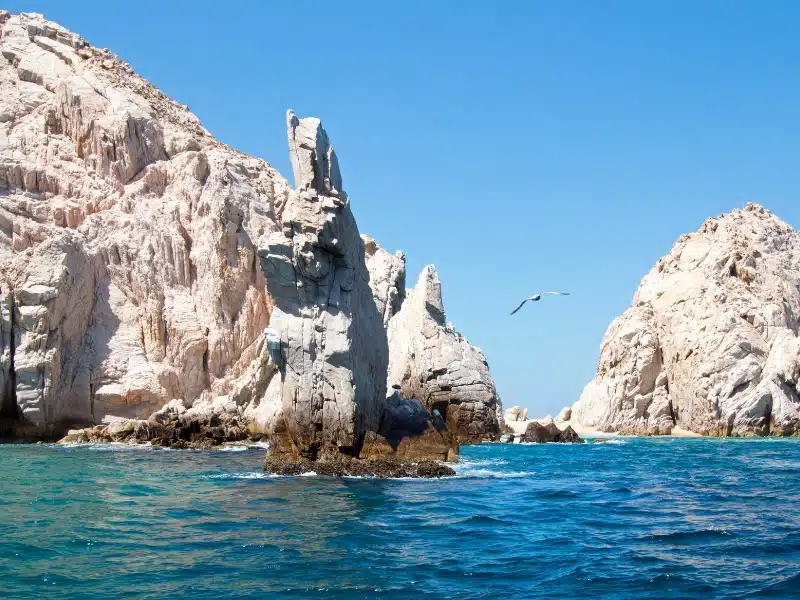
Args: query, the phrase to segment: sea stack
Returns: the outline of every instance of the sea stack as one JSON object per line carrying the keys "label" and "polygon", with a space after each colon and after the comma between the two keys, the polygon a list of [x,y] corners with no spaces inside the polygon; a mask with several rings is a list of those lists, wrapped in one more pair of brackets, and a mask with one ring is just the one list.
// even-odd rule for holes
{"label": "sea stack", "polygon": [[447,321],[438,273],[432,264],[423,269],[413,290],[408,291],[400,309],[388,323],[389,351],[388,388],[396,390],[404,397],[419,399],[430,411],[439,413],[461,444],[498,439],[502,432],[502,404],[489,371],[488,363],[482,351],[474,346]]}
{"label": "sea stack", "polygon": [[275,301],[269,324],[280,336],[282,356],[278,365],[282,382],[282,422],[272,438],[271,455],[312,460],[334,458],[339,454],[358,458],[366,431],[378,431],[385,403],[386,385],[383,376],[388,366],[388,344],[383,322],[370,287],[363,243],[343,188],[337,158],[319,119],[298,117],[290,110],[287,114],[287,132],[296,187],[278,214],[280,228],[261,238],[258,252],[269,295]]}
{"label": "sea stack", "polygon": [[706,221],[698,232],[682,236],[666,257],[662,258],[642,281],[629,308],[610,325],[603,340],[597,374],[571,409],[570,420],[602,431],[649,435],[668,434],[676,427],[711,436],[792,435],[800,434],[800,342],[797,337],[800,324],[800,233],[759,205],[749,204],[744,208]]}

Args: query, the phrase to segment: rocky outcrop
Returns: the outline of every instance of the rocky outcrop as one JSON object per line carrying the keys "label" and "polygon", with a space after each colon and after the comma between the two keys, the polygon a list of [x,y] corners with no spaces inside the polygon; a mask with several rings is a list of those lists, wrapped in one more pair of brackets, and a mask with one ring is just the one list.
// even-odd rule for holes
{"label": "rocky outcrop", "polygon": [[391,318],[388,325],[389,355],[388,388],[399,391],[402,397],[419,399],[428,410],[441,416],[450,430],[454,432],[459,442],[464,443],[499,437],[501,432],[502,408],[483,353],[469,342],[450,325],[446,324],[438,274],[433,266],[427,266],[420,276],[416,287],[408,292],[399,312]]}
{"label": "rocky outcrop", "polygon": [[263,464],[264,471],[273,474],[287,476],[294,476],[306,474],[314,474],[322,476],[347,477],[408,478],[437,478],[453,476],[457,473],[450,467],[441,463],[427,460],[416,462],[412,462],[395,459],[369,459],[361,460],[343,457],[337,460],[311,461],[306,459],[286,460],[280,460],[268,455]]}
{"label": "rocky outcrop", "polygon": [[668,255],[660,260],[640,284],[631,307],[611,324],[603,340],[597,374],[571,410],[571,421],[608,431],[635,434],[669,434],[675,426],[708,436],[789,435],[800,433],[800,342],[797,337],[800,324],[800,234],[761,206],[750,204],[741,210],[707,220],[697,233],[681,236]]}
{"label": "rocky outcrop", "polygon": [[314,118],[298,119],[291,110],[287,116],[287,129],[296,187],[279,213],[280,229],[261,237],[258,254],[267,280],[267,289],[274,303],[269,325],[280,339],[279,371],[282,383],[282,420],[273,440],[271,454],[314,460],[340,454],[358,457],[367,431],[377,432],[384,408],[386,392],[384,375],[388,362],[388,345],[383,320],[370,287],[364,247],[344,190],[335,153],[319,120]]}
{"label": "rocky outcrop", "polygon": [[77,423],[99,423],[113,417],[144,419],[175,397],[189,404],[235,395],[241,402],[260,402],[257,387],[267,388],[259,355],[272,307],[253,241],[277,229],[277,216],[289,197],[289,184],[264,161],[247,157],[215,141],[188,109],[167,98],[111,53],[89,46],[84,40],[36,14],[22,14],[6,19],[0,39],[0,216],[0,405],[5,418],[32,435],[55,434]]}
{"label": "rocky outcrop", "polygon": [[536,421],[532,421],[527,426],[525,431],[520,437],[520,442],[533,443],[585,443],[572,428],[568,424],[565,429],[561,430],[552,420],[542,424]]}
{"label": "rocky outcrop", "polygon": [[212,403],[198,403],[188,409],[181,400],[173,400],[145,420],[120,419],[93,427],[77,430],[71,430],[58,443],[78,443],[121,442],[134,444],[149,443],[153,446],[179,449],[186,448],[211,448],[229,442],[250,440],[257,441],[263,437],[260,433],[251,433],[248,428],[248,421],[242,409],[227,399],[221,398]]}
{"label": "rocky outcrop", "polygon": [[372,291],[376,306],[381,317],[384,327],[388,327],[390,320],[400,309],[406,297],[405,285],[406,281],[405,256],[402,252],[398,251],[393,255],[381,248],[373,238],[363,235],[363,239],[366,258],[366,265],[369,273],[370,287]]}
{"label": "rocky outcrop", "polygon": [[[248,157],[213,139],[187,107],[175,102],[134,73],[129,64],[37,14],[0,15],[0,435],[37,438],[59,436],[71,429],[73,438],[202,446],[263,436],[273,441],[274,457],[335,460],[362,455],[395,459],[454,458],[458,440],[495,432],[499,402],[482,355],[455,332],[423,315],[417,299],[399,320],[406,302],[404,256],[383,251],[372,238],[360,235],[344,189],[336,155],[319,120],[288,115],[287,132],[296,188],[262,160]],[[407,360],[402,344],[411,339],[425,357],[407,361],[426,394],[386,400],[389,351],[387,331],[396,320],[398,361]]]}
{"label": "rocky outcrop", "polygon": [[524,409],[518,406],[513,406],[505,412],[504,419],[506,422],[510,422],[525,421],[528,419],[528,409],[526,408]]}

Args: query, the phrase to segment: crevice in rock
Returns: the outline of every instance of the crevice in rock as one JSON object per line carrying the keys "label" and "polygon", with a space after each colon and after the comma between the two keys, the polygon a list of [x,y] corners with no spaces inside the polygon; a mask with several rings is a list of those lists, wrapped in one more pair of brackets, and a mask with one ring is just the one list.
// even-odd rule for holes
{"label": "crevice in rock", "polygon": [[747,381],[737,385],[734,387],[728,397],[732,397],[743,391],[748,388],[751,382],[752,381]]}
{"label": "crevice in rock", "polygon": [[[10,325],[9,338],[9,355],[10,353],[8,380],[4,392],[3,401],[0,407],[0,419],[6,419],[17,420],[19,417],[19,411],[17,402],[16,389],[15,352],[14,325],[14,320],[15,306],[13,294],[11,290],[6,290],[9,296]],[[0,288],[0,296],[4,293]]]}

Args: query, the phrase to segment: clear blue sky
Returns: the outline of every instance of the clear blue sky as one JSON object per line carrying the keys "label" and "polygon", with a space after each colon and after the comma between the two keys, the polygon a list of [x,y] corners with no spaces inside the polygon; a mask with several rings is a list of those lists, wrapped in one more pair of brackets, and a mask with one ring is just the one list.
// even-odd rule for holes
{"label": "clear blue sky", "polygon": [[[442,279],[448,319],[484,350],[506,406],[521,404],[539,416],[574,402],[594,372],[602,336],[610,321],[627,307],[640,279],[683,232],[694,231],[708,217],[757,200],[794,225],[800,224],[800,3],[743,1],[665,2],[576,1],[486,2],[238,1],[232,2],[140,1],[132,3],[44,1],[6,2],[5,9],[43,12],[98,46],[110,48],[168,94],[191,107],[216,138],[266,160],[290,176],[284,129],[284,110],[322,117],[339,155],[344,179],[361,231],[374,235],[387,250],[404,249],[411,283],[425,264],[435,263]],[[508,317],[519,298],[544,289],[570,290],[570,298],[549,298]]]}

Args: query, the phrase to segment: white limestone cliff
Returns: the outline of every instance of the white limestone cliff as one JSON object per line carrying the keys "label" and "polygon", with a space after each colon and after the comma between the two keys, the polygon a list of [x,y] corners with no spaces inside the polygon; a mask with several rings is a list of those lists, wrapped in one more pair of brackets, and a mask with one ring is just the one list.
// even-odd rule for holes
{"label": "white limestone cliff", "polygon": [[596,377],[588,384],[569,415],[570,421],[607,431],[638,434],[668,434],[675,427],[706,435],[788,435],[800,433],[800,342],[797,335],[800,324],[800,234],[759,205],[749,204],[744,209],[707,220],[698,232],[682,236],[667,256],[661,259],[640,284],[631,307],[610,325],[603,341]]}
{"label": "white limestone cliff", "polygon": [[0,369],[3,416],[19,418],[40,432],[74,422],[100,422],[107,417],[145,417],[173,398],[208,401],[238,391],[240,401],[260,400],[242,392],[242,382],[255,378],[272,305],[256,257],[255,241],[278,228],[276,215],[289,199],[289,183],[264,161],[248,157],[214,140],[189,110],[169,99],[109,52],[89,46],[83,39],[36,14],[6,15],[0,18],[0,304],[3,308]]}

